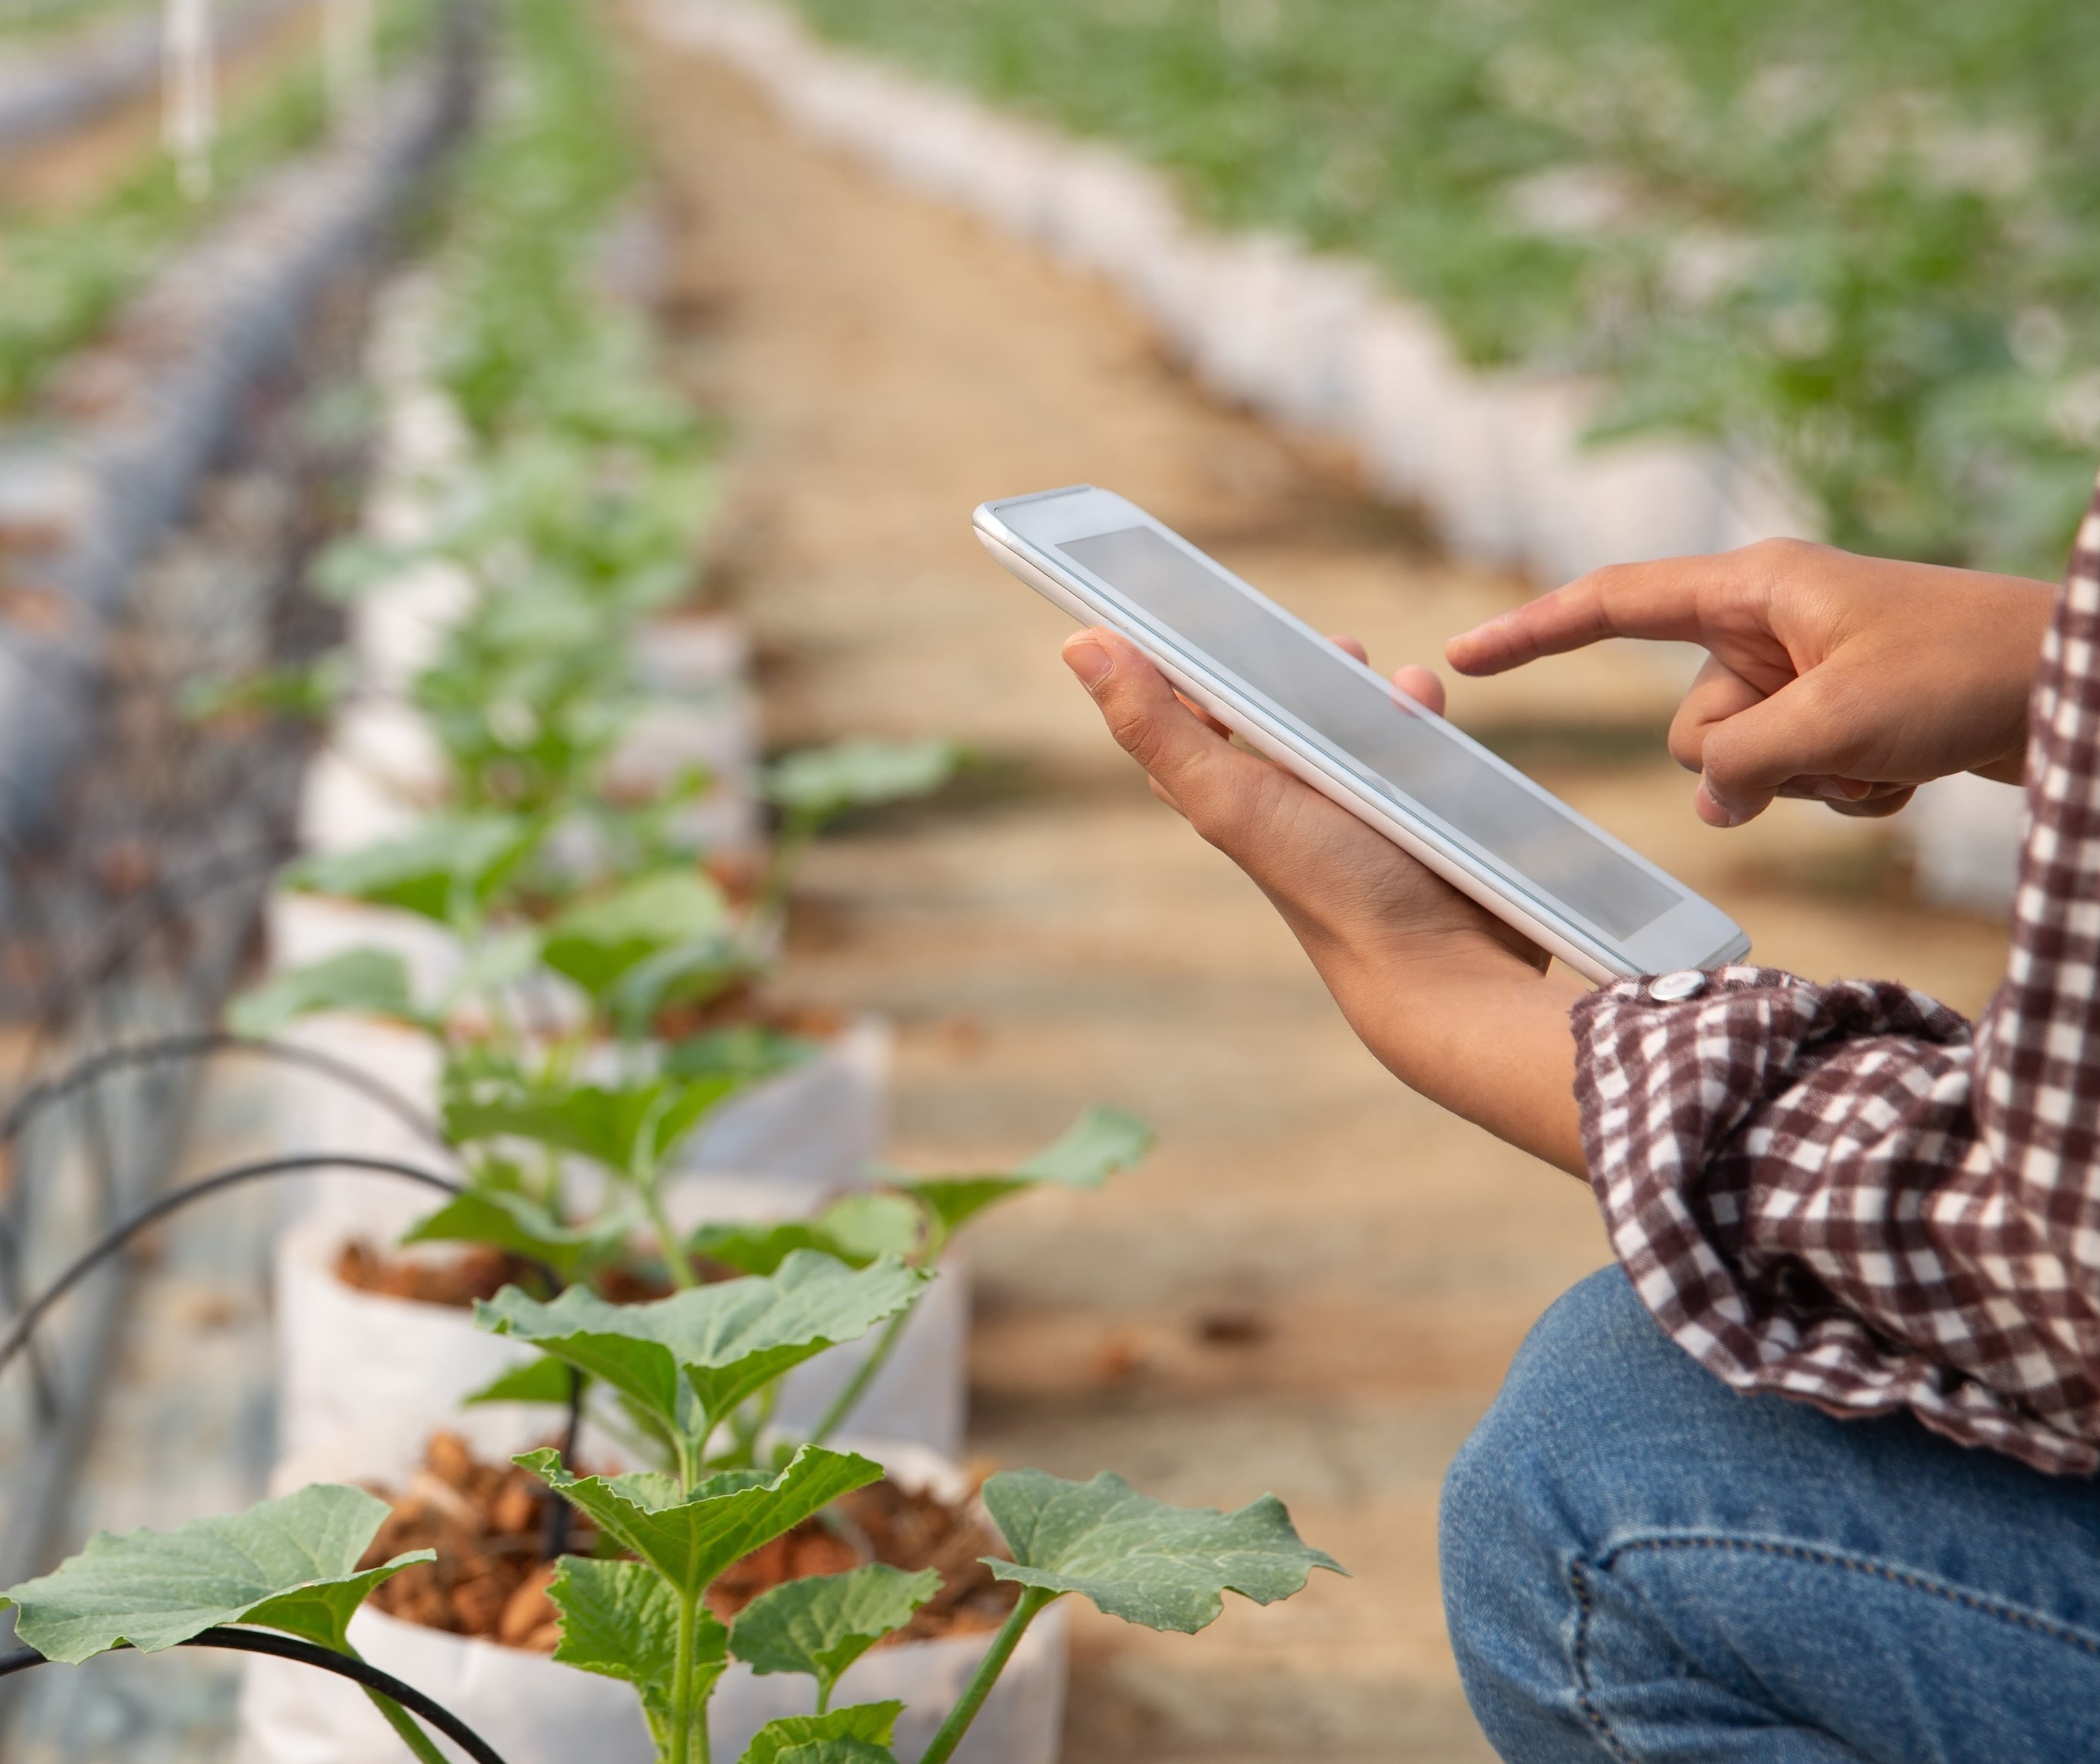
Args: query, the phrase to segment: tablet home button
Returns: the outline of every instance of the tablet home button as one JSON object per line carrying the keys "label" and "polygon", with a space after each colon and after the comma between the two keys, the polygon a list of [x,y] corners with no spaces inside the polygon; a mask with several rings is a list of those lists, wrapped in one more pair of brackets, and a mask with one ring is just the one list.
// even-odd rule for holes
{"label": "tablet home button", "polygon": [[1658,977],[1651,982],[1648,988],[1649,997],[1657,1002],[1672,1003],[1690,999],[1702,991],[1706,986],[1707,976],[1696,968],[1673,972]]}

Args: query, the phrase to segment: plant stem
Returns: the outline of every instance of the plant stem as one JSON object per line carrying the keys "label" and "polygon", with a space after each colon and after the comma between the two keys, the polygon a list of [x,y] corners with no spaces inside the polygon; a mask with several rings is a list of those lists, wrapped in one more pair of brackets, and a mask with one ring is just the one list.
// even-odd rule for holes
{"label": "plant stem", "polygon": [[911,1304],[892,1318],[876,1343],[825,1413],[807,1441],[813,1445],[823,1445],[847,1420],[893,1353],[903,1328],[918,1307],[915,1297]]}
{"label": "plant stem", "polygon": [[655,1183],[652,1180],[635,1184],[657,1238],[673,1286],[681,1290],[694,1289],[699,1283],[661,1203]]}
{"label": "plant stem", "polygon": [[368,1687],[364,1692],[421,1764],[450,1764],[443,1754],[413,1717],[390,1699]]}
{"label": "plant stem", "polygon": [[946,1764],[961,1740],[1033,1619],[1060,1594],[1037,1588],[1024,1588],[1020,1599],[995,1638],[982,1661],[920,1761],[920,1764]]}
{"label": "plant stem", "polygon": [[[680,1594],[675,1642],[675,1656],[669,1723],[670,1737],[668,1764],[695,1764],[690,1752],[695,1712],[693,1707],[693,1644],[699,1594],[688,1591]],[[707,1736],[704,1727],[700,1733],[700,1755],[696,1764],[707,1764]]]}

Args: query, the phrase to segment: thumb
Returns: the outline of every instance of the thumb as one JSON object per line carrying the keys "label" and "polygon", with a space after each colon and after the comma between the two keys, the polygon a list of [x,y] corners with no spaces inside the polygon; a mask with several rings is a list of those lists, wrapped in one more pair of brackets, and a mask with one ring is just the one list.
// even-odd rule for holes
{"label": "thumb", "polygon": [[1761,813],[1789,781],[1806,776],[1847,777],[1854,773],[1863,746],[1852,695],[1835,681],[1828,669],[1816,669],[1705,729],[1698,747],[1701,780],[1696,805],[1702,818],[1716,826],[1737,826]]}
{"label": "thumb", "polygon": [[1075,633],[1063,646],[1064,659],[1094,699],[1114,738],[1150,776],[1157,789],[1207,837],[1215,836],[1208,811],[1217,799],[1230,797],[1228,780],[1244,768],[1266,770],[1262,762],[1234,747],[1206,719],[1188,708],[1153,664],[1128,640],[1102,627]]}

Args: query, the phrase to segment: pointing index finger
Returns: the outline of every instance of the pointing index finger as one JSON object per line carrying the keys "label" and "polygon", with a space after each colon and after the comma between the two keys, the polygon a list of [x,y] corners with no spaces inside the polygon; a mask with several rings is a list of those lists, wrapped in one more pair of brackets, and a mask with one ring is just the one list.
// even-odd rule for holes
{"label": "pointing index finger", "polygon": [[1542,656],[1567,652],[1614,636],[1696,641],[1701,629],[1700,611],[1702,592],[1714,582],[1718,558],[1696,557],[1604,567],[1449,640],[1445,659],[1460,673],[1476,676],[1499,673]]}

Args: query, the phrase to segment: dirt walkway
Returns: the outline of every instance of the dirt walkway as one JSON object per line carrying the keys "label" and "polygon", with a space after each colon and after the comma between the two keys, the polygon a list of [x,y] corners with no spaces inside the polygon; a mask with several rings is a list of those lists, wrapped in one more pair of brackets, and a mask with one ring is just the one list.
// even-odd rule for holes
{"label": "dirt walkway", "polygon": [[[1265,1612],[1239,1603],[1201,1640],[1153,1637],[1082,1612],[1066,1757],[1078,1764],[1485,1759],[1445,1647],[1435,1583],[1434,1515],[1439,1477],[1538,1311],[1606,1254],[1586,1192],[1402,1091],[1354,1043],[1294,945],[1251,887],[1148,796],[1056,659],[1064,620],[983,558],[966,527],[978,500],[1084,478],[1120,487],[1329,628],[1357,631],[1389,666],[1509,600],[1516,586],[1448,567],[1330,469],[1192,392],[1109,298],[941,210],[898,196],[786,133],[748,90],[706,63],[656,46],[639,60],[649,116],[679,223],[679,312],[695,389],[737,428],[721,572],[761,633],[776,741],[861,730],[960,734],[987,757],[977,783],[939,810],[894,818],[825,848],[810,871],[791,972],[811,996],[887,1011],[902,1028],[896,1156],[932,1165],[1019,1152],[1096,1098],[1146,1114],[1162,1140],[1152,1165],[1101,1197],[1036,1199],[984,1228],[971,1247],[977,1296],[973,1445],[989,1457],[1079,1475],[1111,1467],[1162,1497],[1236,1503],[1269,1488],[1354,1574]],[[1804,809],[1725,837],[1696,827],[1685,777],[1655,756],[1671,668],[1622,654],[1571,660],[1454,696],[1461,718],[1494,730],[1539,774],[1750,923],[1765,957],[1815,972],[1895,972],[1967,1006],[1988,989],[2001,945],[1993,928],[1909,909],[1877,833]]]}

